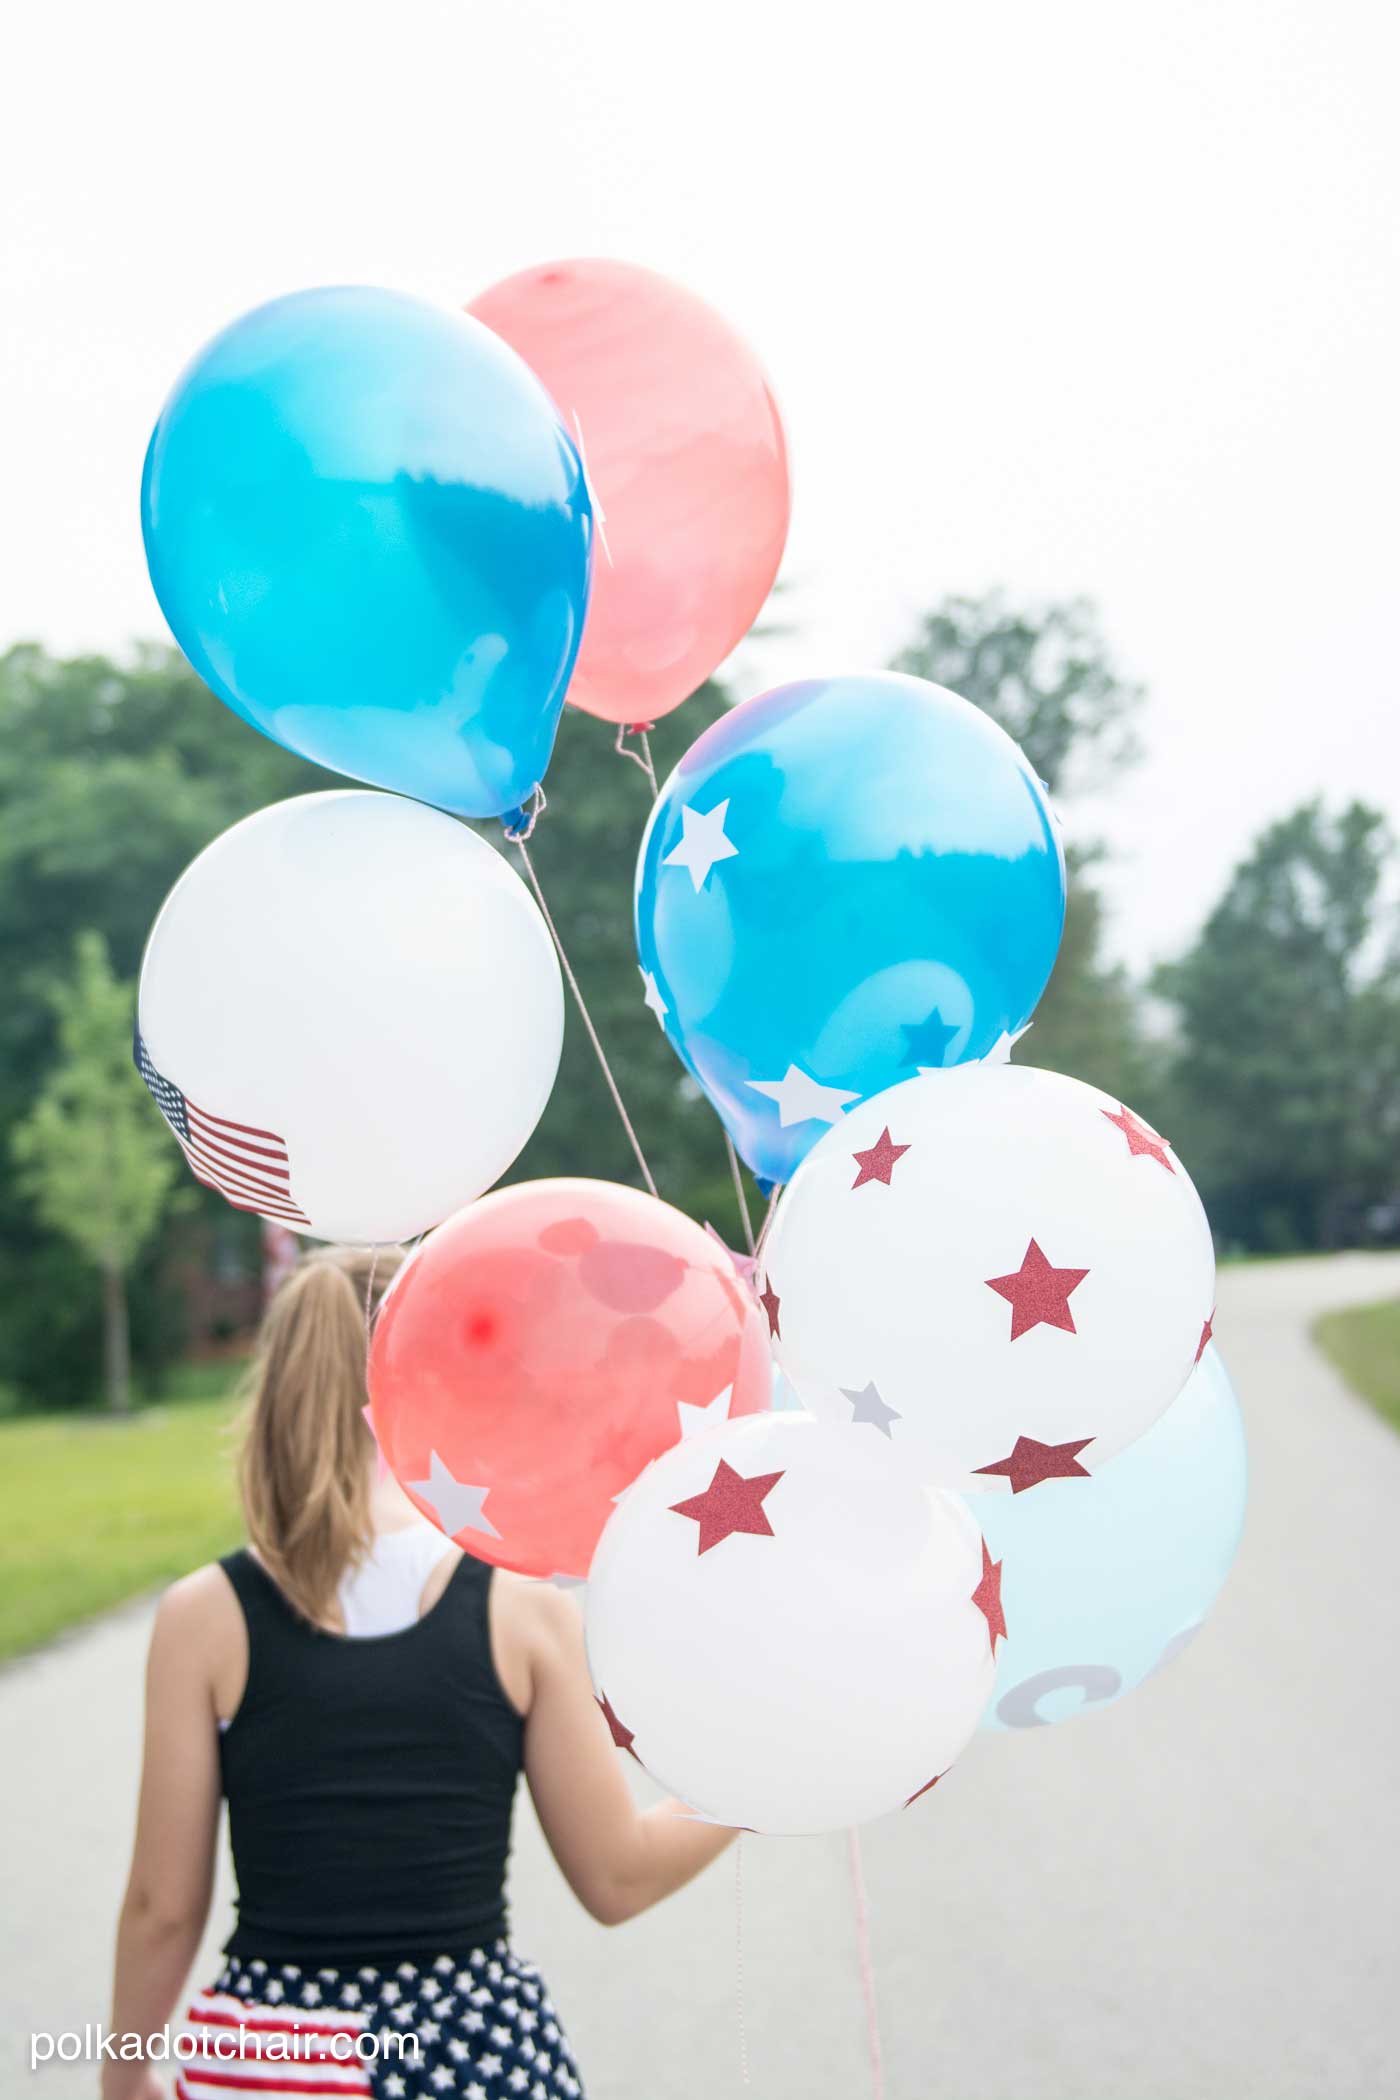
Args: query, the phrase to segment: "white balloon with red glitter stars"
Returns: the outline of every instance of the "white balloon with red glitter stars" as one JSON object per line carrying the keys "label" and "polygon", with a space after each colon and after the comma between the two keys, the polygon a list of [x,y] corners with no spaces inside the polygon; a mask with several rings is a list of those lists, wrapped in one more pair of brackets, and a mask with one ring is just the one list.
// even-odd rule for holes
{"label": "white balloon with red glitter stars", "polygon": [[797,1413],[755,1415],[694,1436],[654,1461],[626,1492],[605,1529],[590,1571],[586,1624],[590,1671],[612,1737],[664,1785],[708,1820],[770,1834],[800,1834],[847,1827],[910,1804],[946,1771],[973,1731],[995,1683],[995,1645],[1004,1634],[999,1575],[964,1504],[912,1481],[880,1440]]}
{"label": "white balloon with red glitter stars", "polygon": [[1021,1493],[1047,1478],[1082,1478],[1145,1432],[1179,1394],[1210,1334],[1215,1267],[1210,1231],[1194,1185],[1170,1145],[1121,1102],[1069,1077],[1028,1067],[976,1064],[920,1075],[853,1108],[813,1148],[777,1207],[758,1286],[780,1364],[807,1409],[888,1448],[921,1481],[967,1492]]}

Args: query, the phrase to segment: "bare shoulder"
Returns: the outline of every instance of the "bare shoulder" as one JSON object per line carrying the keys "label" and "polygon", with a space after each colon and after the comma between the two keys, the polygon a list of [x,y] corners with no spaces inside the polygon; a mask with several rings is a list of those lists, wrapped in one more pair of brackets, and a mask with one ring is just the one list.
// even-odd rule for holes
{"label": "bare shoulder", "polygon": [[573,1598],[554,1584],[497,1570],[492,1581],[491,1602],[492,1645],[499,1676],[512,1704],[522,1713],[528,1712],[541,1676],[583,1655],[581,1612]]}
{"label": "bare shoulder", "polygon": [[573,1645],[580,1636],[582,1622],[579,1607],[570,1594],[552,1582],[521,1576],[498,1569],[494,1586],[499,1591],[499,1606],[503,1619],[532,1639],[550,1644],[561,1642]]}
{"label": "bare shoulder", "polygon": [[227,1576],[217,1563],[208,1564],[175,1581],[164,1593],[158,1602],[152,1639],[153,1650],[171,1653],[203,1653],[208,1656],[231,1638],[237,1639],[243,1632],[242,1613]]}

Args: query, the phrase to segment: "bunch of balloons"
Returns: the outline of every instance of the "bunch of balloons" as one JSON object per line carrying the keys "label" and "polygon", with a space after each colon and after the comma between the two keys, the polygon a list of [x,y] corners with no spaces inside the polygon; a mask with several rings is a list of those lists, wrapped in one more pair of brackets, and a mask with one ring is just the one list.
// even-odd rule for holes
{"label": "bunch of balloons", "polygon": [[319,1238],[420,1242],[385,1295],[369,1355],[372,1422],[382,1455],[424,1514],[479,1558],[529,1575],[589,1577],[587,1640],[600,1708],[616,1741],[707,1818],[778,1833],[851,1825],[926,1795],[979,1725],[1023,1729],[1117,1697],[1178,1650],[1207,1610],[1232,1558],[1244,1492],[1238,1409],[1211,1341],[1213,1258],[1206,1220],[1181,1160],[1129,1107],[1071,1079],[1009,1063],[1054,967],[1065,911],[1065,862],[1046,787],[1005,732],[957,694],[888,672],[792,683],[736,707],[695,741],[657,797],[636,865],[635,924],[644,999],[771,1203],[747,1262],[653,1194],[581,1179],[492,1188],[530,1137],[554,1084],[564,1029],[560,966],[541,910],[505,860],[454,818],[499,817],[519,837],[539,799],[564,702],[626,727],[678,707],[747,633],[777,574],[790,514],[785,435],[762,370],[728,324],[685,290],[618,262],[564,262],[520,273],[453,313],[387,290],[341,288],[293,294],[235,321],[179,377],[152,434],[141,495],[150,574],[173,632],[213,692],[254,728],[366,786],[284,801],[225,832],[181,876],[152,929],[140,978],[136,1063],[194,1174],[236,1206]]}

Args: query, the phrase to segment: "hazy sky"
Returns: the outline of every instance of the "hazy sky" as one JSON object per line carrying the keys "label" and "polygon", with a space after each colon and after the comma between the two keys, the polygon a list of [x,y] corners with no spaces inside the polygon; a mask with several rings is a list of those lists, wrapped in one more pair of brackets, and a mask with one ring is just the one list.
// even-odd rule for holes
{"label": "hazy sky", "polygon": [[1115,947],[1139,968],[1186,940],[1254,828],[1310,792],[1374,798],[1400,823],[1400,682],[1396,669],[1400,169],[1395,108],[1400,32],[1385,0],[1177,0],[1170,6],[869,0],[846,8],[723,0],[684,10],[661,0],[134,0],[123,8],[45,0],[9,25],[0,168],[0,641],[34,635],[63,650],[164,632],[144,571],[137,512],[140,459],[163,392],[189,353],[227,319],[271,294],[319,281],[382,281],[455,303],[525,262],[588,252],[628,256],[679,277],[725,310],[762,351],[784,408],[794,461],[793,635],[740,655],[739,688],[884,662],[931,601],[952,590],[1095,596],[1121,663],[1151,687],[1144,766],[1100,801],[1070,812],[1071,829],[1111,836]]}

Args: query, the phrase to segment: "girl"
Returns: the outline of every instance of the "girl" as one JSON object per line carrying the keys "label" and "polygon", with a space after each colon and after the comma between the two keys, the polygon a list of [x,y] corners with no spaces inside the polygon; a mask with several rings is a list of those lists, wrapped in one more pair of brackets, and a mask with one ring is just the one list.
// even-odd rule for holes
{"label": "girl", "polygon": [[[249,1546],[178,1581],[159,1604],[150,1647],[144,1762],[133,1864],[118,1927],[112,2033],[149,2035],[169,2022],[208,1917],[221,1793],[227,1797],[239,1916],[220,1975],[188,2011],[199,2052],[177,2069],[178,2100],[329,2094],[578,2100],[580,2076],[538,1973],[509,1946],[504,1886],[516,1778],[523,1769],[544,1832],[566,1880],[595,1919],[616,1925],[680,1887],[720,1853],[735,1833],[681,1817],[678,1802],[637,1810],[589,1682],[577,1608],[554,1588],[499,1572],[463,1554],[417,1514],[391,1476],[378,1480],[374,1444],[362,1418],[370,1255],[343,1247],[310,1254],[278,1292],[264,1325],[240,1471]],[[102,2100],[162,2100],[166,2087],[145,2061],[104,2065]]]}

